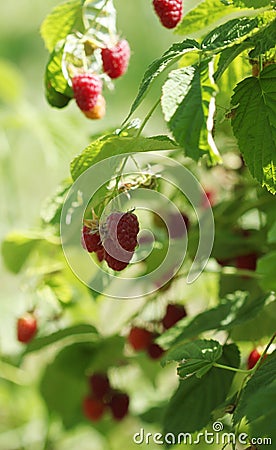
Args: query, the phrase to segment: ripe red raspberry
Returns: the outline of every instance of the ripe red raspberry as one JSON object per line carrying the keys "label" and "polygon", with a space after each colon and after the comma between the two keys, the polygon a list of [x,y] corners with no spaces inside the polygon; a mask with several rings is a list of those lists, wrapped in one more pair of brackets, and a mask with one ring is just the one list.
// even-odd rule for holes
{"label": "ripe red raspberry", "polygon": [[83,399],[82,408],[85,417],[94,422],[99,421],[102,417],[105,410],[105,404],[99,399],[95,398],[91,396],[87,396]]}
{"label": "ripe red raspberry", "polygon": [[89,384],[93,393],[95,398],[100,399],[102,399],[107,395],[111,388],[110,387],[109,380],[106,374],[98,373],[93,373],[89,378]]}
{"label": "ripe red raspberry", "polygon": [[112,414],[113,418],[118,421],[122,420],[127,414],[128,413],[129,405],[129,397],[127,394],[119,392],[115,392],[112,396],[110,401],[109,404]]}
{"label": "ripe red raspberry", "polygon": [[164,27],[169,28],[174,28],[178,24],[182,17],[182,0],[153,0],[153,4],[155,11]]}
{"label": "ripe red raspberry", "polygon": [[37,331],[37,320],[36,318],[33,314],[27,313],[22,316],[22,317],[18,318],[17,323],[17,335],[18,341],[22,342],[23,343],[27,343],[31,341],[35,335]]}
{"label": "ripe red raspberry", "polygon": [[102,262],[105,258],[105,251],[104,247],[101,247],[100,249],[96,251],[97,257],[99,262]]}
{"label": "ripe red raspberry", "polygon": [[236,258],[236,264],[235,264],[238,269],[242,269],[255,271],[256,269],[257,262],[258,256],[256,253],[249,253],[251,254],[241,255]]}
{"label": "ripe red raspberry", "polygon": [[116,271],[120,271],[126,268],[132,257],[137,243],[137,237],[139,230],[139,224],[136,215],[132,213],[128,213],[114,212],[109,215],[104,226],[105,232],[104,246],[105,250],[105,259],[109,267]]}
{"label": "ripe red raspberry", "polygon": [[178,321],[187,316],[187,313],[183,305],[168,304],[167,307],[165,315],[162,320],[162,323],[165,329],[169,329],[170,328],[178,322]]}
{"label": "ripe red raspberry", "polygon": [[130,331],[127,340],[134,350],[138,351],[147,349],[152,342],[154,337],[152,333],[146,329],[137,327],[133,327]]}
{"label": "ripe red raspberry", "polygon": [[82,111],[91,111],[95,106],[97,102],[99,94],[101,94],[102,88],[102,82],[98,75],[87,73],[75,75],[72,81],[72,87],[77,104]]}
{"label": "ripe red raspberry", "polygon": [[148,346],[147,351],[147,352],[150,358],[155,360],[161,358],[165,352],[165,350],[161,348],[158,344],[154,343],[152,343]]}
{"label": "ripe red raspberry", "polygon": [[108,74],[110,78],[114,79],[119,77],[123,75],[126,71],[128,66],[130,55],[130,48],[127,40],[120,40],[114,47],[108,48],[103,48],[101,52],[103,64],[103,70]]}
{"label": "ripe red raspberry", "polygon": [[89,227],[85,226],[83,226],[82,233],[82,238],[81,240],[83,248],[89,252],[89,253],[94,252],[96,252],[102,249],[101,239],[100,236],[98,232],[93,232]]}

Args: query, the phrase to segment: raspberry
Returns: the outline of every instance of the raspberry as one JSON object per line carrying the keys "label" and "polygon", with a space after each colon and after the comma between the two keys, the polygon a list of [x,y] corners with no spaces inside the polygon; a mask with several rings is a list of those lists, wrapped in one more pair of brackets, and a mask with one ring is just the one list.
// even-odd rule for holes
{"label": "raspberry", "polygon": [[139,230],[139,225],[137,217],[132,213],[128,213],[114,212],[109,215],[104,226],[106,234],[104,242],[105,254],[105,259],[109,267],[116,271],[120,271],[126,268],[132,257],[137,243],[137,237]]}
{"label": "raspberry", "polygon": [[187,313],[183,305],[168,304],[167,307],[165,315],[162,320],[162,323],[165,329],[169,329],[170,328],[178,322],[178,321],[187,316]]}
{"label": "raspberry", "polygon": [[86,73],[84,74],[80,74],[75,76],[72,81],[72,87],[77,104],[82,111],[90,111],[94,108],[97,103],[98,97],[102,90],[102,82],[98,76],[94,74]]}
{"label": "raspberry", "polygon": [[92,390],[92,392],[97,399],[103,399],[110,390],[110,387],[109,380],[106,374],[99,373],[95,373],[89,377],[89,383]]}
{"label": "raspberry", "polygon": [[137,351],[147,349],[152,342],[153,338],[153,334],[149,331],[145,329],[137,327],[133,327],[130,332],[127,339],[132,348]]}
{"label": "raspberry", "polygon": [[256,253],[249,253],[251,254],[241,255],[236,258],[236,264],[235,264],[238,269],[242,269],[255,271],[256,269],[257,260],[258,256]]}
{"label": "raspberry", "polygon": [[155,11],[164,27],[169,28],[174,28],[178,24],[182,17],[182,0],[153,0],[153,4]]}
{"label": "raspberry", "polygon": [[97,257],[99,262],[102,262],[105,258],[105,250],[102,246],[100,249],[96,251]]}
{"label": "raspberry", "polygon": [[261,355],[257,349],[253,349],[255,350],[252,350],[248,357],[247,361],[247,365],[248,369],[252,369],[255,365],[261,356]]}
{"label": "raspberry", "polygon": [[130,56],[130,48],[127,40],[120,40],[114,47],[108,48],[103,48],[101,52],[103,64],[103,70],[108,74],[110,78],[114,79],[121,76],[125,73],[127,69]]}
{"label": "raspberry", "polygon": [[81,240],[83,248],[89,252],[89,253],[94,252],[96,252],[102,249],[101,239],[99,233],[97,232],[93,232],[89,227],[85,226],[83,226],[82,233],[82,238]]}
{"label": "raspberry", "polygon": [[87,111],[83,111],[84,114],[87,118],[97,120],[97,119],[101,119],[105,114],[106,108],[106,103],[104,97],[100,94],[99,94],[95,105],[92,109]]}
{"label": "raspberry", "polygon": [[94,422],[100,420],[103,415],[105,408],[105,406],[100,399],[95,398],[91,396],[86,396],[83,400],[82,407],[84,415],[90,420]]}
{"label": "raspberry", "polygon": [[126,393],[117,392],[113,394],[109,403],[113,418],[118,421],[122,420],[127,414],[128,413],[129,405],[129,397]]}
{"label": "raspberry", "polygon": [[27,313],[26,314],[19,318],[18,317],[17,324],[17,340],[23,343],[27,343],[31,341],[35,335],[37,331],[37,320],[36,318],[33,314]]}
{"label": "raspberry", "polygon": [[161,358],[164,353],[165,353],[164,349],[162,349],[159,345],[155,343],[152,343],[148,346],[147,351],[147,352],[151,359],[157,359]]}

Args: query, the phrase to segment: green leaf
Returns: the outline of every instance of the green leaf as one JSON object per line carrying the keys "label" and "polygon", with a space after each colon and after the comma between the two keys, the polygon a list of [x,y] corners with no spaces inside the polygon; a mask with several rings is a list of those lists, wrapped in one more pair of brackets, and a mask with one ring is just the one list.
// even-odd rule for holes
{"label": "green leaf", "polygon": [[223,50],[220,54],[219,60],[218,62],[217,69],[214,75],[214,79],[216,82],[220,79],[222,75],[236,57],[250,46],[250,45],[246,40],[241,43],[237,44],[236,44]]}
{"label": "green leaf", "polygon": [[[171,399],[165,412],[164,425],[164,433],[172,433],[175,435],[185,432],[193,432],[198,431],[205,427],[211,419],[212,412],[226,399],[235,373],[229,371],[213,367],[202,379],[195,377],[188,378],[180,382],[179,387]],[[237,367],[239,366],[239,351],[235,344],[232,344],[223,346],[223,354],[218,361],[221,364]]]}
{"label": "green leaf", "polygon": [[247,78],[238,84],[235,89],[231,101],[232,108],[236,107],[232,123],[233,130],[238,142],[240,150],[253,177],[255,178],[272,193],[275,194],[276,190],[276,95],[275,89],[276,77],[276,65],[274,64],[265,68],[261,73],[259,78],[251,77]]}
{"label": "green leaf", "polygon": [[41,34],[47,48],[51,52],[53,51],[57,43],[68,35],[74,28],[76,23],[81,19],[84,0],[72,0],[55,7],[51,13],[46,17],[41,26]]}
{"label": "green leaf", "polygon": [[[275,384],[276,362],[276,350],[272,354],[267,357],[249,380],[242,392],[239,402],[233,416],[233,420],[236,425],[244,416],[250,421],[250,417],[253,420],[258,418],[258,415],[260,418],[260,411],[264,417],[266,413],[266,410],[255,410],[255,404],[256,400],[259,401],[260,397],[266,388],[273,386],[274,396],[275,394]],[[273,402],[271,397],[272,404],[276,402]]]}
{"label": "green leaf", "polygon": [[261,275],[259,282],[260,285],[263,289],[268,290],[276,291],[276,279],[275,275],[276,259],[276,251],[272,251],[274,252],[270,252],[259,259],[257,263],[257,273]]}
{"label": "green leaf", "polygon": [[76,336],[80,336],[84,335],[85,338],[88,339],[88,335],[90,335],[89,340],[90,342],[97,341],[99,339],[97,331],[94,327],[88,324],[81,324],[79,325],[74,325],[57,331],[51,334],[46,336],[38,337],[29,343],[26,348],[24,354],[26,354],[40,350],[48,346],[63,340],[67,338],[71,338],[71,340],[76,338]]}
{"label": "green leaf", "polygon": [[169,128],[177,142],[184,147],[186,155],[197,161],[205,153],[209,153],[211,162],[216,162],[220,161],[217,148],[212,137],[213,117],[215,110],[214,98],[216,91],[216,87],[209,74],[208,64],[202,63],[201,65],[190,66],[172,71],[169,75],[167,81],[163,84],[161,103],[165,119],[168,123]]}
{"label": "green leaf", "polygon": [[110,157],[123,154],[141,152],[155,151],[177,149],[177,144],[166,136],[155,136],[147,138],[139,136],[140,137],[124,137],[113,135],[109,135],[100,138],[93,142],[79,155],[71,162],[71,175],[74,180],[80,176],[84,171],[98,162]]}
{"label": "green leaf", "polygon": [[180,343],[170,348],[162,359],[162,363],[167,363],[173,361],[180,361],[177,371],[180,377],[184,378],[195,374],[200,377],[204,374],[205,375],[212,367],[213,363],[217,361],[222,356],[222,347],[217,341],[211,340],[197,340],[186,344]]}
{"label": "green leaf", "polygon": [[45,87],[46,85],[46,98],[49,104],[53,107],[60,108],[58,109],[64,108],[68,104],[71,99],[71,98],[62,94],[54,89],[51,84],[46,82]]}
{"label": "green leaf", "polygon": [[125,123],[137,108],[142,101],[147,91],[155,78],[159,75],[169,66],[173,64],[182,57],[185,53],[200,49],[199,48],[199,44],[194,40],[186,39],[182,42],[173,44],[161,57],[153,61],[146,71],[144,75],[138,91],[138,93],[131,107],[130,113],[125,120]]}
{"label": "green leaf", "polygon": [[206,33],[210,28],[214,28],[215,24],[222,21],[226,21],[229,16],[236,12],[240,12],[240,10],[232,6],[227,6],[223,4],[217,0],[204,0],[197,6],[186,14],[175,30],[176,33],[182,35],[187,35],[198,34],[202,35]]}
{"label": "green leaf", "polygon": [[186,318],[179,322],[174,327],[163,334],[158,339],[158,343],[165,348],[167,348],[173,345],[181,345],[185,339],[193,338],[206,331],[211,330],[228,330],[233,328],[234,326],[242,324],[250,320],[258,314],[263,309],[265,305],[276,300],[268,294],[252,298],[246,292],[238,291],[233,294],[229,294],[226,298],[222,299],[219,305],[201,313],[192,318]]}
{"label": "green leaf", "polygon": [[31,253],[37,245],[43,238],[42,238],[41,234],[35,233],[26,233],[12,232],[6,236],[2,244],[2,255],[4,263],[8,270],[15,274],[19,273],[23,267]]}
{"label": "green leaf", "polygon": [[270,229],[267,236],[268,243],[276,243],[276,223],[275,221],[273,225]]}
{"label": "green leaf", "polygon": [[275,47],[276,37],[276,20],[273,21],[273,22],[263,29],[262,29],[257,33],[249,39],[249,41],[255,48],[250,51],[249,56],[251,58],[255,58],[271,49]]}
{"label": "green leaf", "polygon": [[69,190],[72,183],[71,180],[64,180],[58,187],[55,193],[44,201],[40,214],[41,218],[45,223],[54,225],[60,223],[60,217],[63,204],[66,196]]}
{"label": "green leaf", "polygon": [[201,46],[202,49],[207,51],[216,50],[232,44],[237,40],[240,39],[249,33],[258,26],[258,18],[251,19],[247,18],[240,18],[238,19],[233,19],[221,25],[210,32],[203,40]]}
{"label": "green leaf", "polygon": [[[73,97],[72,88],[68,84],[68,82],[64,75],[62,71],[62,60],[64,48],[64,42],[62,42],[56,46],[55,50],[51,53],[49,61],[46,67],[45,78],[46,98],[52,99],[53,95],[53,91],[63,94],[63,96],[71,98]],[[54,102],[57,100],[55,96]]]}
{"label": "green leaf", "polygon": [[240,7],[255,8],[255,9],[260,8],[261,8],[270,4],[271,2],[271,0],[233,0],[233,4]]}

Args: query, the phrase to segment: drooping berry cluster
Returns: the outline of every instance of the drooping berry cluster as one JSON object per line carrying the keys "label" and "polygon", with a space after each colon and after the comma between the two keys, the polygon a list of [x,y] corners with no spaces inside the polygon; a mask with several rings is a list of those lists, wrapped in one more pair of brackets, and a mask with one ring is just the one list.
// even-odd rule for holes
{"label": "drooping berry cluster", "polygon": [[135,326],[132,327],[128,335],[127,340],[131,347],[137,352],[142,351],[146,351],[148,355],[151,359],[158,359],[162,357],[165,351],[160,345],[155,342],[156,339],[161,333],[175,325],[178,321],[185,317],[186,317],[187,313],[183,305],[173,304],[168,304],[166,310],[165,314],[159,323],[155,324],[160,328],[153,331],[146,328]]}
{"label": "drooping berry cluster", "polygon": [[105,412],[109,409],[114,420],[120,421],[128,414],[129,404],[129,397],[126,393],[113,389],[110,384],[107,374],[103,373],[93,373],[88,379],[89,393],[83,398],[82,407],[83,413],[86,418],[94,422],[101,420]]}
{"label": "drooping berry cluster", "polygon": [[180,21],[182,17],[182,0],[153,0],[153,5],[154,9],[160,20],[163,26],[170,29],[175,27]]}
{"label": "drooping berry cluster", "polygon": [[110,268],[116,271],[120,271],[126,268],[133,256],[137,243],[137,237],[139,230],[139,225],[137,217],[135,214],[129,212],[125,213],[119,212],[114,212],[109,215],[102,227],[102,240],[98,229],[91,231],[86,225],[82,228],[82,246],[89,252],[96,252],[99,262],[105,260]]}
{"label": "drooping berry cluster", "polygon": [[37,332],[37,320],[36,316],[32,313],[25,313],[24,315],[18,318],[17,323],[17,338],[19,342],[24,343],[28,343],[33,339]]}
{"label": "drooping berry cluster", "polygon": [[[72,86],[74,97],[78,106],[85,116],[91,119],[101,119],[105,114],[105,100],[102,94],[103,83],[99,73],[83,72],[85,73],[79,73],[72,78]],[[101,50],[102,64],[102,69],[110,78],[114,79],[123,75],[127,70],[130,57],[130,48],[127,40],[123,39],[117,42],[114,46],[102,48]]]}

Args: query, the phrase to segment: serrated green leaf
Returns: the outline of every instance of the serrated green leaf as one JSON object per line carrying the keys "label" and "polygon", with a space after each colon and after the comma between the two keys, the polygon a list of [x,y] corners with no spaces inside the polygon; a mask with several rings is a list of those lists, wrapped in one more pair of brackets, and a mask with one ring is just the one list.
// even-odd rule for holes
{"label": "serrated green leaf", "polygon": [[[237,424],[244,416],[248,419],[252,418],[253,420],[258,415],[260,411],[255,411],[254,406],[254,396],[258,398],[259,395],[262,395],[263,390],[268,387],[275,383],[276,365],[276,350],[272,354],[267,357],[249,380],[242,392],[239,402],[235,411],[233,417],[234,424]],[[266,411],[262,411],[264,415]]]}
{"label": "serrated green leaf", "polygon": [[73,96],[72,88],[68,84],[68,82],[64,76],[62,69],[62,60],[64,48],[64,42],[62,42],[57,46],[56,46],[55,50],[51,53],[49,61],[46,67],[45,78],[46,98],[51,97],[53,90],[64,95],[66,97],[72,98]]}
{"label": "serrated green leaf", "polygon": [[76,23],[81,19],[84,0],[72,0],[55,7],[51,13],[46,17],[41,26],[41,34],[47,48],[51,52],[53,51],[57,43],[68,35],[74,28]]}
{"label": "serrated green leaf", "polygon": [[216,362],[222,355],[222,347],[217,341],[211,340],[197,340],[186,344],[180,343],[170,348],[162,359],[163,364],[173,361],[180,361],[177,371],[179,376],[183,378],[190,376],[199,372],[201,377],[203,374],[202,369],[210,370],[212,367],[212,363]]}
{"label": "serrated green leaf", "polygon": [[26,348],[24,355],[33,352],[38,351],[48,346],[63,340],[67,338],[73,338],[77,336],[85,335],[86,339],[88,339],[88,335],[90,335],[89,339],[91,343],[99,339],[97,330],[92,326],[88,324],[81,324],[79,325],[74,325],[57,331],[51,334],[46,336],[38,337],[29,343]]}
{"label": "serrated green leaf", "polygon": [[62,94],[54,89],[51,84],[46,82],[45,84],[46,88],[46,98],[49,104],[53,107],[60,108],[58,109],[64,108],[68,104],[71,99],[71,98]]}
{"label": "serrated green leaf", "polygon": [[239,8],[236,8],[231,5],[226,5],[216,0],[207,0],[203,1],[193,9],[186,14],[175,30],[175,33],[182,35],[187,35],[197,34],[204,35],[210,28],[214,28],[215,24],[219,21],[227,21],[228,17],[236,12],[240,12]]}
{"label": "serrated green leaf", "polygon": [[64,180],[58,187],[55,193],[51,196],[46,199],[43,204],[41,210],[40,215],[42,219],[45,223],[54,225],[59,224],[62,207],[66,196],[69,190],[72,183],[71,180]]}
{"label": "serrated green leaf", "polygon": [[125,120],[125,123],[137,108],[142,101],[147,91],[152,83],[156,77],[162,73],[166,68],[173,64],[182,57],[185,53],[200,49],[199,48],[199,44],[194,40],[186,39],[182,42],[173,44],[161,57],[153,61],[146,71],[139,87],[138,93],[131,107],[130,113]]}
{"label": "serrated green leaf", "polygon": [[[165,412],[164,425],[164,433],[172,433],[175,435],[185,432],[193,432],[201,430],[210,421],[212,413],[227,397],[235,373],[213,367],[203,378],[191,377],[179,382],[179,387],[171,399]],[[239,351],[235,344],[232,344],[223,346],[223,354],[218,361],[221,364],[237,367],[239,366]]]}
{"label": "serrated green leaf", "polygon": [[265,28],[261,30],[249,39],[249,41],[255,48],[250,51],[249,56],[251,58],[255,58],[271,49],[275,47],[276,39],[276,20],[275,20],[271,23]]}
{"label": "serrated green leaf", "polygon": [[165,348],[170,347],[177,344],[181,345],[187,339],[192,338],[208,330],[228,330],[233,328],[234,326],[242,324],[254,318],[264,307],[268,303],[275,301],[269,294],[260,296],[253,298],[248,295],[248,293],[242,291],[238,291],[233,294],[229,294],[226,298],[222,299],[218,306],[210,309],[199,314],[193,318],[186,318],[181,321],[172,328],[163,334],[158,339],[158,343]]}
{"label": "serrated green leaf", "polygon": [[239,18],[237,19],[233,19],[221,25],[210,32],[202,41],[201,48],[206,51],[213,51],[224,47],[233,44],[236,40],[240,39],[249,33],[258,26],[258,18],[251,19],[247,18]]}
{"label": "serrated green leaf", "polygon": [[177,144],[172,140],[166,136],[155,136],[147,138],[139,136],[140,137],[124,137],[113,135],[109,135],[100,138],[93,142],[79,155],[71,162],[71,175],[74,180],[80,176],[84,171],[98,162],[110,157],[123,154],[131,153],[177,149]]}
{"label": "serrated green leaf", "polygon": [[276,65],[274,64],[265,68],[261,73],[259,78],[251,77],[247,78],[238,84],[234,91],[231,101],[232,107],[235,107],[235,115],[232,119],[233,130],[238,142],[240,150],[253,177],[256,178],[261,185],[266,187],[271,193],[275,194],[276,190],[276,94],[275,90],[276,76]]}
{"label": "serrated green leaf", "polygon": [[23,267],[31,253],[37,245],[42,239],[41,235],[34,233],[24,233],[12,232],[6,236],[2,244],[2,256],[4,263],[8,270],[15,274],[19,273]]}
{"label": "serrated green leaf", "polygon": [[230,47],[223,50],[220,54],[220,55],[216,71],[214,75],[214,80],[217,82],[225,71],[236,57],[250,46],[249,42],[243,41],[242,43],[236,44]]}
{"label": "serrated green leaf", "polygon": [[209,74],[208,64],[204,63],[198,66],[190,66],[172,71],[169,75],[167,80],[164,84],[162,90],[161,104],[165,119],[168,123],[169,128],[177,142],[184,147],[185,154],[197,161],[202,156],[208,152],[212,162],[220,162],[219,154],[211,134],[213,121],[213,116],[215,111],[214,98],[216,91],[216,87]]}
{"label": "serrated green leaf", "polygon": [[260,286],[264,289],[269,290],[276,291],[276,279],[275,275],[276,259],[276,251],[272,251],[274,252],[270,252],[259,259],[257,263],[257,267],[256,272],[261,275],[261,277],[259,281]]}

